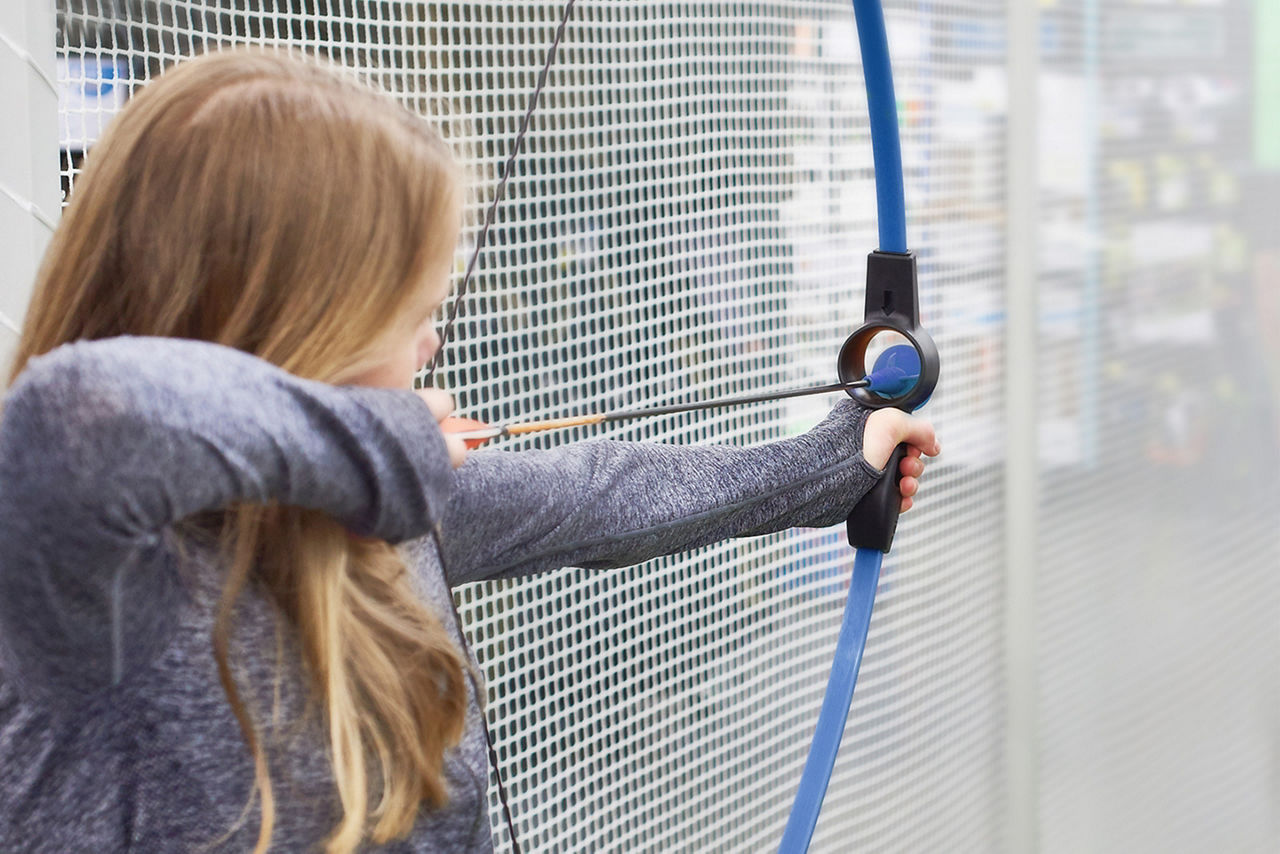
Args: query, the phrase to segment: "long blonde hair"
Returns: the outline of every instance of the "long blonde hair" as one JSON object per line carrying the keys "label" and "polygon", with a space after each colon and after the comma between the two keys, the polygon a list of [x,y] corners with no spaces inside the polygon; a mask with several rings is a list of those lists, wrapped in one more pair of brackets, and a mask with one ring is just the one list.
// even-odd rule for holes
{"label": "long blonde hair", "polygon": [[[340,384],[371,367],[390,323],[422,294],[427,275],[451,259],[458,226],[459,197],[454,163],[444,143],[420,121],[381,95],[297,57],[265,50],[209,54],[180,65],[140,92],[117,117],[92,153],[41,267],[13,369],[14,378],[30,358],[69,341],[129,334],[204,339],[247,351],[303,377]],[[266,753],[227,660],[237,598],[249,583],[262,590],[295,629],[311,693],[325,713],[334,777],[344,815],[326,842],[328,852],[351,852],[366,836],[379,844],[408,834],[421,807],[445,804],[444,751],[462,737],[466,707],[465,668],[446,631],[411,588],[405,565],[388,543],[357,538],[323,513],[290,507],[241,504],[222,512],[218,522],[227,569],[212,640],[220,679],[254,762],[262,818],[255,851],[268,849],[276,814]]]}

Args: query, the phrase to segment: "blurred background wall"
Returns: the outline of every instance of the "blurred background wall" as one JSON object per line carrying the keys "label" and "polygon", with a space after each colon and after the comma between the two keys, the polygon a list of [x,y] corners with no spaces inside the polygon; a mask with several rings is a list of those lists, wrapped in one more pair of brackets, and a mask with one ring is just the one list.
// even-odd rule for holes
{"label": "blurred background wall", "polygon": [[1277,845],[1277,669],[1276,362],[1280,177],[1276,161],[1276,60],[1280,39],[1274,2],[1179,5],[1058,3],[1042,10],[1040,84],[1046,111],[1041,125],[1040,380],[1036,406],[1041,415],[1036,617],[1040,831],[1046,847],[1058,850],[1262,851]]}
{"label": "blurred background wall", "polygon": [[[1089,0],[890,2],[885,3],[899,91],[911,243],[919,257],[925,321],[942,348],[944,379],[929,409],[945,445],[888,561],[858,692],[814,851],[1272,852],[1280,849],[1280,461],[1280,6],[1269,0]],[[830,381],[839,344],[860,320],[865,254],[876,247],[871,157],[854,23],[846,2],[578,2],[442,373],[465,413],[493,421]],[[456,598],[489,679],[490,715],[526,851],[770,850],[780,836],[816,717],[852,561],[841,531],[808,531],[735,542],[613,573],[571,571],[459,590]],[[56,163],[71,198],[84,156],[131,92],[183,55],[245,42],[294,45],[358,69],[438,127],[471,170],[465,259],[563,7],[541,0],[441,3],[394,0],[65,0],[24,0],[3,16],[5,147],[20,154],[2,184],[47,213],[0,207],[33,237],[4,259],[0,308],[16,322],[47,219],[56,219]],[[622,425],[604,435],[639,440],[758,443],[805,430],[831,402],[792,401]],[[48,92],[14,45],[48,61],[60,99],[55,128]]]}

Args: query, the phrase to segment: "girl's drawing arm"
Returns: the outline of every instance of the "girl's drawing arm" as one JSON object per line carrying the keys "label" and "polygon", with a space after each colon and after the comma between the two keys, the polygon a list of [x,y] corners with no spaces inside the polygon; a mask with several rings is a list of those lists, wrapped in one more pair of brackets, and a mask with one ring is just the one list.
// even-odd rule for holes
{"label": "girl's drawing arm", "polygon": [[0,569],[0,651],[6,673],[18,676],[38,670],[28,682],[88,691],[115,683],[158,651],[182,590],[174,568],[171,523],[239,501],[283,503],[325,510],[357,533],[397,541],[423,536],[442,515],[453,472],[435,417],[414,392],[334,386],[303,380],[252,356],[214,344],[163,338],[117,338],[65,346],[32,361],[5,398],[0,427],[0,540],[6,544]]}

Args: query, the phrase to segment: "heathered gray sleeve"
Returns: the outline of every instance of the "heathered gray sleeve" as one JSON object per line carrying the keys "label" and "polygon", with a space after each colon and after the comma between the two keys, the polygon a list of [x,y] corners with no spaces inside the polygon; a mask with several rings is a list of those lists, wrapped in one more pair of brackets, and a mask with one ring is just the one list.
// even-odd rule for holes
{"label": "heathered gray sleeve", "polygon": [[477,451],[458,472],[441,530],[445,568],[451,585],[490,578],[517,576],[565,566],[600,568],[624,566],[732,537],[758,535],[798,526],[827,526],[841,522],[881,475],[861,456],[862,432],[869,411],[850,400],[839,403],[825,421],[804,435],[758,447],[693,446],[595,441],[538,451]]}
{"label": "heathered gray sleeve", "polygon": [[302,380],[249,355],[208,343],[157,338],[117,338],[65,346],[32,361],[7,394],[0,423],[0,654],[4,672],[33,690],[80,697],[116,683],[164,647],[180,591],[166,528],[178,519],[236,501],[277,502],[327,511],[356,532],[396,542],[424,535],[441,516],[453,475],[441,433],[427,406],[413,392],[339,387]]}

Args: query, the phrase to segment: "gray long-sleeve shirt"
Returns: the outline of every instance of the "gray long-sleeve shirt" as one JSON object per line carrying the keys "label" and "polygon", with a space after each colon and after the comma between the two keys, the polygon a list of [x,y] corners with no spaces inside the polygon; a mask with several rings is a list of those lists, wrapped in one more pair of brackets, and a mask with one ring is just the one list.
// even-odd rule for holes
{"label": "gray long-sleeve shirt", "polygon": [[[451,469],[439,429],[426,406],[412,392],[331,386],[300,379],[253,357],[211,344],[170,339],[121,338],[69,345],[32,361],[5,398],[0,425],[0,851],[188,852],[226,835],[246,804],[253,779],[252,762],[217,677],[210,638],[223,572],[211,550],[175,534],[175,521],[237,501],[275,501],[327,511],[353,531],[398,543],[420,592],[465,651],[451,614],[451,585],[566,566],[617,567],[731,537],[839,522],[879,475],[860,455],[864,410],[848,402],[804,436],[754,448],[587,442],[548,451],[475,451],[460,470]],[[307,692],[290,627],[281,631],[281,684],[276,688],[278,619],[267,601],[250,589],[242,596],[231,653],[233,668],[268,750],[278,810],[272,850],[313,851],[340,816],[322,723],[301,715]],[[479,705],[471,687],[465,736],[445,759],[451,799],[443,810],[423,810],[409,838],[375,849],[388,852],[489,851],[488,772]],[[248,851],[257,835],[257,809],[217,850]],[[284,715],[268,721],[276,689]]]}

